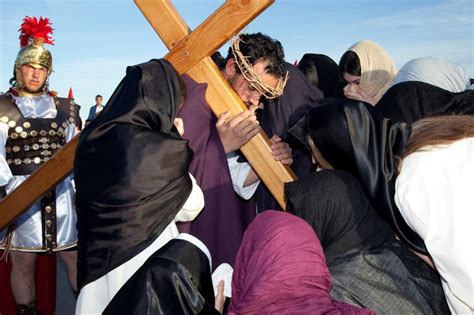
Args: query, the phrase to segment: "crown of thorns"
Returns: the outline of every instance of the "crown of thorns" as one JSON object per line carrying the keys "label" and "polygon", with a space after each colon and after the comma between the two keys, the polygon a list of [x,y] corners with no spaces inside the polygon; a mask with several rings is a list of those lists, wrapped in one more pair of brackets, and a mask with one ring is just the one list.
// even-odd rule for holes
{"label": "crown of thorns", "polygon": [[241,40],[240,36],[236,36],[233,40],[230,47],[236,63],[239,68],[241,73],[246,80],[260,93],[264,96],[269,99],[273,99],[278,97],[282,95],[289,76],[288,70],[283,77],[278,80],[276,87],[272,87],[264,83],[259,75],[254,71],[252,63],[248,59],[248,57],[244,56],[240,50],[240,44]]}

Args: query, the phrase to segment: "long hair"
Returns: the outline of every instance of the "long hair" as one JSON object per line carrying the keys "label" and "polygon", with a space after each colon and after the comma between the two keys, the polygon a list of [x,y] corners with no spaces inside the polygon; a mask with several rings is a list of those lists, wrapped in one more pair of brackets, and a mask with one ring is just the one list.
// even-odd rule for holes
{"label": "long hair", "polygon": [[450,115],[446,116],[437,116],[421,119],[412,124],[412,132],[409,140],[402,155],[402,159],[414,152],[421,151],[423,147],[427,146],[446,145],[461,139],[470,137],[474,137],[474,116],[468,115]]}
{"label": "long hair", "polygon": [[354,76],[361,76],[361,72],[362,73],[360,60],[358,56],[355,52],[348,50],[343,55],[339,63],[339,71],[342,77],[343,73],[347,73]]}

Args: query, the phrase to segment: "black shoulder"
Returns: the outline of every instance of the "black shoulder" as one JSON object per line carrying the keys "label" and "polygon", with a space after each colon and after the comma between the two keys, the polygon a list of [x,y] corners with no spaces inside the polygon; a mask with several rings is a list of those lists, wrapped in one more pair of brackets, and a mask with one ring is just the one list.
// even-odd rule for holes
{"label": "black shoulder", "polygon": [[4,94],[0,95],[0,118],[5,116],[11,118],[8,120],[11,120],[21,114],[18,108],[12,100],[11,96],[7,94]]}

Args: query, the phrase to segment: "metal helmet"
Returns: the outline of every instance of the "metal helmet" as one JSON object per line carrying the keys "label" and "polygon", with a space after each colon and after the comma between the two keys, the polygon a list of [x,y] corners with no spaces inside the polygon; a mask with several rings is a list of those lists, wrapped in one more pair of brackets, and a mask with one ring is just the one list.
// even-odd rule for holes
{"label": "metal helmet", "polygon": [[49,19],[40,17],[39,21],[36,17],[25,17],[19,30],[20,34],[20,44],[21,48],[17,55],[14,68],[16,81],[16,87],[21,88],[25,85],[24,84],[20,69],[24,65],[30,65],[38,68],[45,67],[48,71],[48,78],[52,71],[52,55],[42,44],[53,44],[53,41],[50,37],[53,30],[51,25]]}

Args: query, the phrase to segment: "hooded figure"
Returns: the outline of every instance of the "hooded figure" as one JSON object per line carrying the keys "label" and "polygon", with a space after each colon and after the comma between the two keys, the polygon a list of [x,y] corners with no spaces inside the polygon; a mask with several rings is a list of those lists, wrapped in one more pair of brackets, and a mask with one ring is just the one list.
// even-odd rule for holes
{"label": "hooded figure", "polygon": [[375,314],[367,309],[361,309],[344,303],[333,301],[329,295],[332,279],[326,264],[323,250],[316,234],[306,222],[296,216],[283,212],[268,210],[257,216],[247,230],[237,256],[232,283],[232,299],[229,308],[229,314],[288,314],[292,313],[313,314]]}
{"label": "hooded figure", "polygon": [[[395,204],[393,199],[395,191],[394,185],[397,175],[396,157],[400,156],[410,135],[410,126],[404,123],[395,123],[383,117],[374,107],[362,102],[350,100],[334,100],[307,112],[304,122],[299,123],[306,125],[307,134],[313,141],[316,147],[325,159],[333,168],[346,171],[360,181],[369,200],[377,212],[393,229],[404,242],[416,251],[426,254],[426,249],[423,241],[406,223]],[[306,135],[295,135],[303,141],[306,141]]]}
{"label": "hooded figure", "polygon": [[305,178],[286,184],[285,193],[287,200],[287,210],[308,222],[313,228],[321,242],[329,269],[333,277],[332,298],[362,307],[370,308],[380,314],[444,314],[450,311],[444,299],[443,289],[437,272],[423,262],[412,252],[398,241],[387,223],[378,216],[365,194],[359,182],[352,175],[340,170],[320,170]]}
{"label": "hooded figure", "polygon": [[[365,101],[375,105],[391,85],[397,71],[394,62],[384,49],[374,42],[369,40],[363,40],[350,47],[342,57],[339,66],[341,74],[347,80],[344,76],[348,74],[357,77],[360,82],[355,82],[358,88],[369,98]],[[346,95],[351,94],[348,92],[354,92],[351,88],[353,82],[349,82],[344,90]],[[349,97],[354,99],[363,100],[359,98]]]}
{"label": "hooded figure", "polygon": [[[126,75],[115,91],[103,113],[82,132],[76,152],[75,163],[75,176],[77,188],[77,201],[79,244],[78,273],[78,286],[81,290],[77,308],[77,313],[94,311],[101,312],[107,303],[134,272],[159,248],[178,234],[174,220],[192,220],[203,207],[202,193],[188,173],[188,169],[192,154],[187,141],[182,139],[173,123],[182,100],[182,85],[178,74],[168,61],[159,59],[128,68]],[[179,212],[183,218],[175,218]]]}
{"label": "hooded figure", "polygon": [[421,82],[410,81],[397,84],[391,87],[377,104],[376,107],[384,116],[394,121],[406,122],[410,124],[420,119],[427,117],[445,115],[474,115],[474,90],[466,90],[462,92],[455,93],[427,83]]}
{"label": "hooded figure", "polygon": [[333,97],[340,98],[344,97],[343,86],[339,73],[339,69],[337,63],[328,56],[321,54],[306,53],[302,58],[298,64],[298,69],[304,73],[311,83],[320,89],[323,93],[325,98]]}

